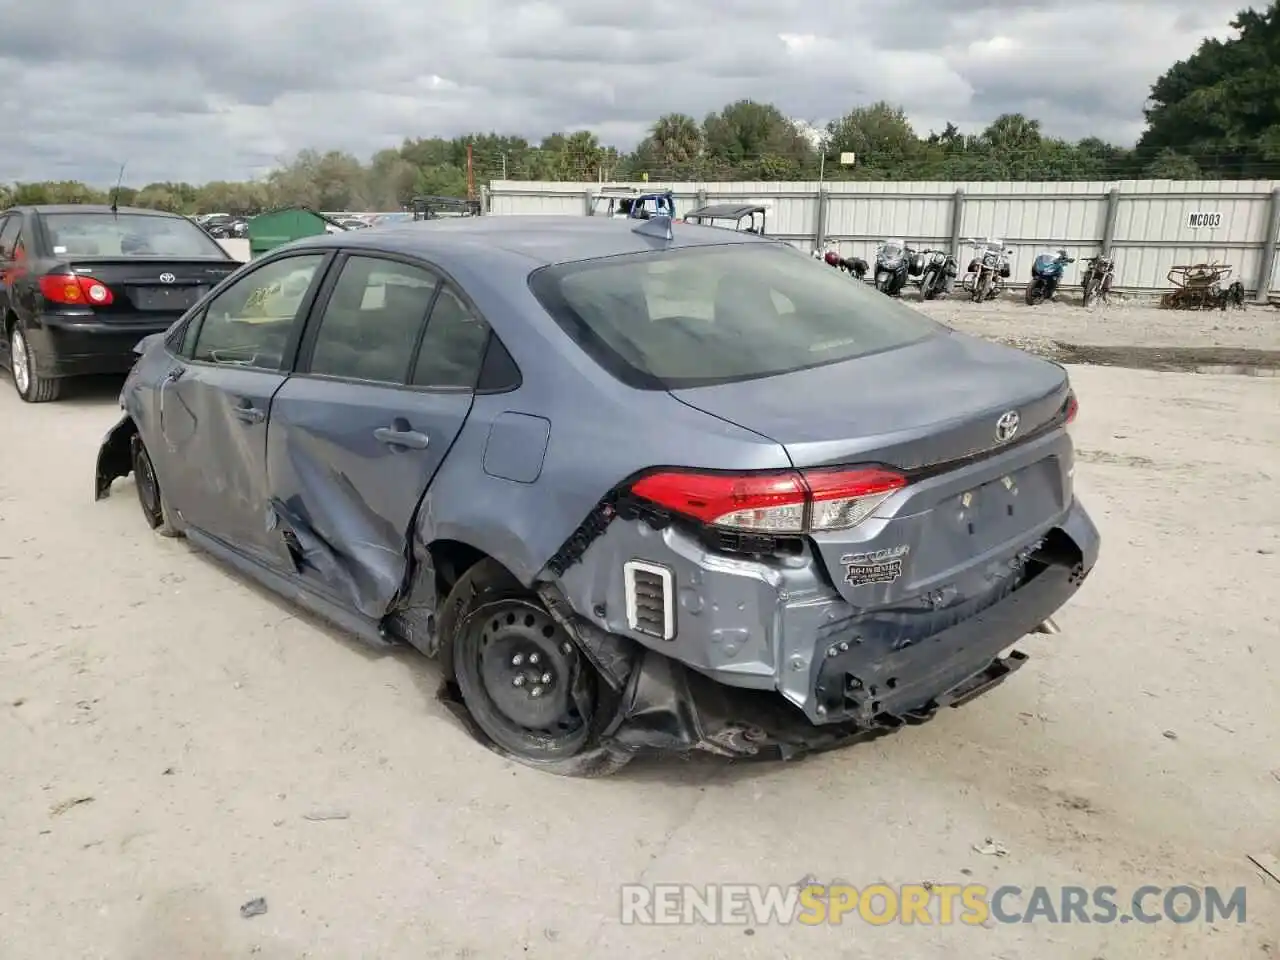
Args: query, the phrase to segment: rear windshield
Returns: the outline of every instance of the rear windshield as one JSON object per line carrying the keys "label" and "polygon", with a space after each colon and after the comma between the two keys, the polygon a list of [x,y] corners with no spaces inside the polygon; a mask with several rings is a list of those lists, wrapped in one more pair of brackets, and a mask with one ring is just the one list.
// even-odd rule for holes
{"label": "rear windshield", "polygon": [[903,346],[938,333],[943,328],[916,311],[785,244],[752,243],[681,249],[560,264],[537,270],[530,279],[531,289],[560,326],[599,362],[632,386],[675,389],[765,377],[847,360]]}
{"label": "rear windshield", "polygon": [[204,230],[186,218],[123,213],[116,215],[106,212],[45,213],[41,218],[54,256],[68,256],[126,258],[213,258],[226,259],[226,252]]}

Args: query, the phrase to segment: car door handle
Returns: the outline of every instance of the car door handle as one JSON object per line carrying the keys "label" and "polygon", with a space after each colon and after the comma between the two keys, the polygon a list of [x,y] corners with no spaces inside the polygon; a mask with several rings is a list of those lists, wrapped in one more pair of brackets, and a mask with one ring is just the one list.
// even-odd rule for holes
{"label": "car door handle", "polygon": [[239,419],[246,423],[254,424],[263,422],[266,418],[265,412],[253,406],[250,401],[245,400],[237,404],[233,409],[234,415]]}
{"label": "car door handle", "polygon": [[373,434],[376,439],[385,444],[392,446],[421,450],[427,448],[429,444],[429,436],[417,431],[387,427],[374,429]]}

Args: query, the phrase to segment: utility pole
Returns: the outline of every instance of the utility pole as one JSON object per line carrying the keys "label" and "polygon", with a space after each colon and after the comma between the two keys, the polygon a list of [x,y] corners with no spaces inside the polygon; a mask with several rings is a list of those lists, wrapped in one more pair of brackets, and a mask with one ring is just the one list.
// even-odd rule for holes
{"label": "utility pole", "polygon": [[469,142],[467,146],[467,199],[475,199],[475,189],[473,159],[473,145]]}
{"label": "utility pole", "polygon": [[825,167],[826,157],[832,145],[833,136],[829,129],[824,128],[812,125],[818,131],[816,147],[819,153],[819,190],[821,190],[825,181]]}

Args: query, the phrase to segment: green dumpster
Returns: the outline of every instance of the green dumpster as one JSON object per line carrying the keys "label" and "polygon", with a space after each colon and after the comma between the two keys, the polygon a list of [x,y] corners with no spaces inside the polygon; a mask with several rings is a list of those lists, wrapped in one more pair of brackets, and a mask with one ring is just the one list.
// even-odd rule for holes
{"label": "green dumpster", "polygon": [[261,214],[251,219],[248,224],[248,235],[251,258],[255,258],[279,246],[300,238],[324,234],[332,221],[317,212],[303,208],[287,208]]}

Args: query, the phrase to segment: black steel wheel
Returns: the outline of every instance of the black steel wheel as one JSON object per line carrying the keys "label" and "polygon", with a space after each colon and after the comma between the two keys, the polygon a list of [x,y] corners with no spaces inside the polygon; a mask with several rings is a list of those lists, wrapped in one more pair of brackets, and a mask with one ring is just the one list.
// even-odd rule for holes
{"label": "black steel wheel", "polygon": [[576,681],[579,668],[572,644],[547,613],[531,602],[511,600],[487,606],[472,628],[476,635],[469,646],[470,662],[455,661],[457,667],[478,682],[473,690],[484,700],[485,712],[494,723],[491,736],[507,749],[540,757],[557,757],[575,754],[588,740],[595,693],[590,684]]}
{"label": "black steel wheel", "polygon": [[138,499],[145,519],[149,526],[162,536],[176,536],[177,532],[171,523],[167,506],[149,454],[141,438],[135,434],[132,439],[132,465]]}
{"label": "black steel wheel", "polygon": [[468,570],[451,592],[440,620],[443,644],[453,634],[446,661],[470,716],[480,731],[503,753],[523,763],[567,776],[601,776],[617,771],[631,759],[630,753],[600,743],[600,731],[611,717],[601,701],[607,686],[561,625],[546,610],[538,598],[516,585],[490,560]]}

